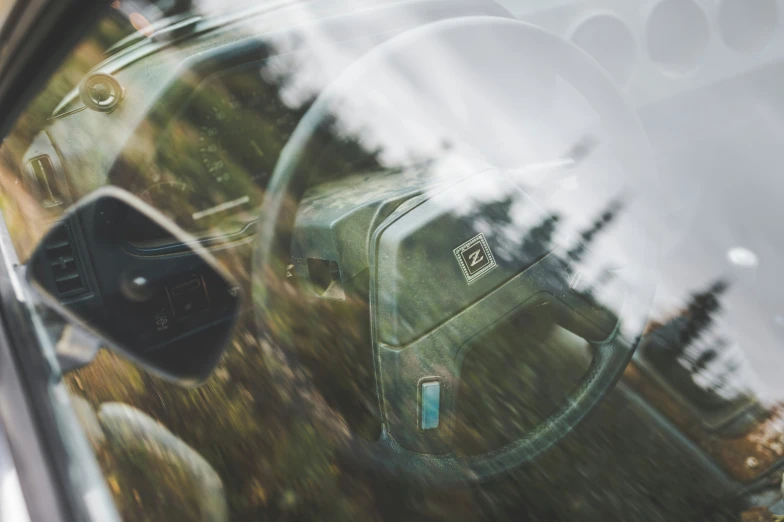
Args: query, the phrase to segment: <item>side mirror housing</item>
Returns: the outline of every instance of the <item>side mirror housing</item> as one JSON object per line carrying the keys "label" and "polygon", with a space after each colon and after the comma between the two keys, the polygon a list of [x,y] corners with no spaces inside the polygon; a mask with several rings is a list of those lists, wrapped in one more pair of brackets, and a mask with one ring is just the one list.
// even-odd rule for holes
{"label": "side mirror housing", "polygon": [[[205,380],[215,367],[230,337],[238,315],[241,300],[238,287],[200,242],[189,236],[159,212],[128,192],[106,186],[77,203],[48,233],[31,256],[26,271],[28,282],[44,304],[59,311],[74,325],[99,337],[105,345],[156,374],[185,386],[195,385]],[[141,230],[155,242],[140,249],[137,239]]]}

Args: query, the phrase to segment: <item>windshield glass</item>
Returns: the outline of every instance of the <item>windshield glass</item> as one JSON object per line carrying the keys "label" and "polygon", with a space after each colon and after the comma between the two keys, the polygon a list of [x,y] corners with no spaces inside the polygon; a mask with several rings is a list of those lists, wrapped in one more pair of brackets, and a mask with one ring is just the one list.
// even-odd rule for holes
{"label": "windshield glass", "polygon": [[782,263],[779,151],[784,140],[784,33],[776,0],[660,0],[656,2],[435,0],[395,2],[251,2],[121,0],[112,3],[52,76],[3,143],[2,214],[21,265],[16,272],[44,327],[70,396],[121,517],[127,520],[769,520],[784,513],[780,479],[784,453]]}

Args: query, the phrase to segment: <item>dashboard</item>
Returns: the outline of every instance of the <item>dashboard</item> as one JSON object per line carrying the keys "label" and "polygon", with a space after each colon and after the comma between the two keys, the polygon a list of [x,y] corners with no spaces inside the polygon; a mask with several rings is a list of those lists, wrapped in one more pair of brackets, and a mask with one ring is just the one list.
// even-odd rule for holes
{"label": "dashboard", "polygon": [[[281,150],[315,96],[353,60],[382,41],[425,22],[453,16],[476,15],[509,16],[498,4],[472,1],[448,2],[436,1],[414,6],[393,4],[377,9],[327,18],[320,24],[318,35],[307,27],[285,28],[298,8],[296,4],[251,16],[206,22],[186,37],[172,42],[145,42],[122,51],[92,71],[89,75],[112,74],[123,92],[122,101],[110,114],[87,109],[75,91],[56,109],[49,127],[36,141],[24,157],[29,181],[40,193],[57,192],[52,210],[63,208],[101,186],[114,185],[130,191],[157,208],[164,210],[179,226],[200,240],[245,238]],[[129,241],[142,248],[159,249],[159,239],[131,226]],[[336,15],[348,7],[339,4],[310,6],[309,15]],[[333,59],[326,63],[318,59],[320,46],[331,45]],[[40,158],[47,159],[44,172],[38,167]]]}
{"label": "dashboard", "polygon": [[602,0],[551,2],[518,2],[511,0],[504,3],[516,17],[546,28],[570,40],[588,52],[604,67],[626,94],[631,103],[640,108],[737,76],[780,61],[784,55],[784,27],[780,21],[784,4],[777,0],[762,0],[754,2],[739,0],[656,0],[637,2],[626,2],[622,0]]}
{"label": "dashboard", "polygon": [[[117,168],[112,172],[110,182],[115,185],[127,187],[155,208],[168,209],[177,214],[170,216],[187,232],[198,238],[239,235],[253,222],[266,185],[286,140],[290,136],[303,113],[303,108],[289,107],[280,101],[277,84],[262,81],[263,62],[252,62],[207,78],[196,89],[173,119],[165,127],[157,143],[153,161],[148,164],[141,174],[134,166]],[[142,234],[134,234],[133,241],[142,244],[146,237]]]}

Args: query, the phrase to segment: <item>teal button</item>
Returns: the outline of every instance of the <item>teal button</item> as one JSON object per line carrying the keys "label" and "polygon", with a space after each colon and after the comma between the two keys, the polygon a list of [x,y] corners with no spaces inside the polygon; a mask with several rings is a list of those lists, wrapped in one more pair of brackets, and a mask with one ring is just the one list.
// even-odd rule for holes
{"label": "teal button", "polygon": [[435,429],[439,426],[440,406],[440,382],[436,381],[430,381],[421,383],[421,429],[426,430]]}

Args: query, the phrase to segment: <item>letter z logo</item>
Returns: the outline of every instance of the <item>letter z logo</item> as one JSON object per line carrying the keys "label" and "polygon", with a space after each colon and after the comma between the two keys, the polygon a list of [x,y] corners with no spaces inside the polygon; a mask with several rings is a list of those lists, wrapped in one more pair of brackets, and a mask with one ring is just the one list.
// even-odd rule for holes
{"label": "letter z logo", "polygon": [[469,284],[491,271],[497,265],[487,242],[483,234],[479,234],[453,250],[460,266],[464,276]]}
{"label": "letter z logo", "polygon": [[470,261],[470,266],[473,267],[475,266],[485,259],[485,258],[482,254],[481,250],[477,250],[472,252],[468,256],[471,262]]}

